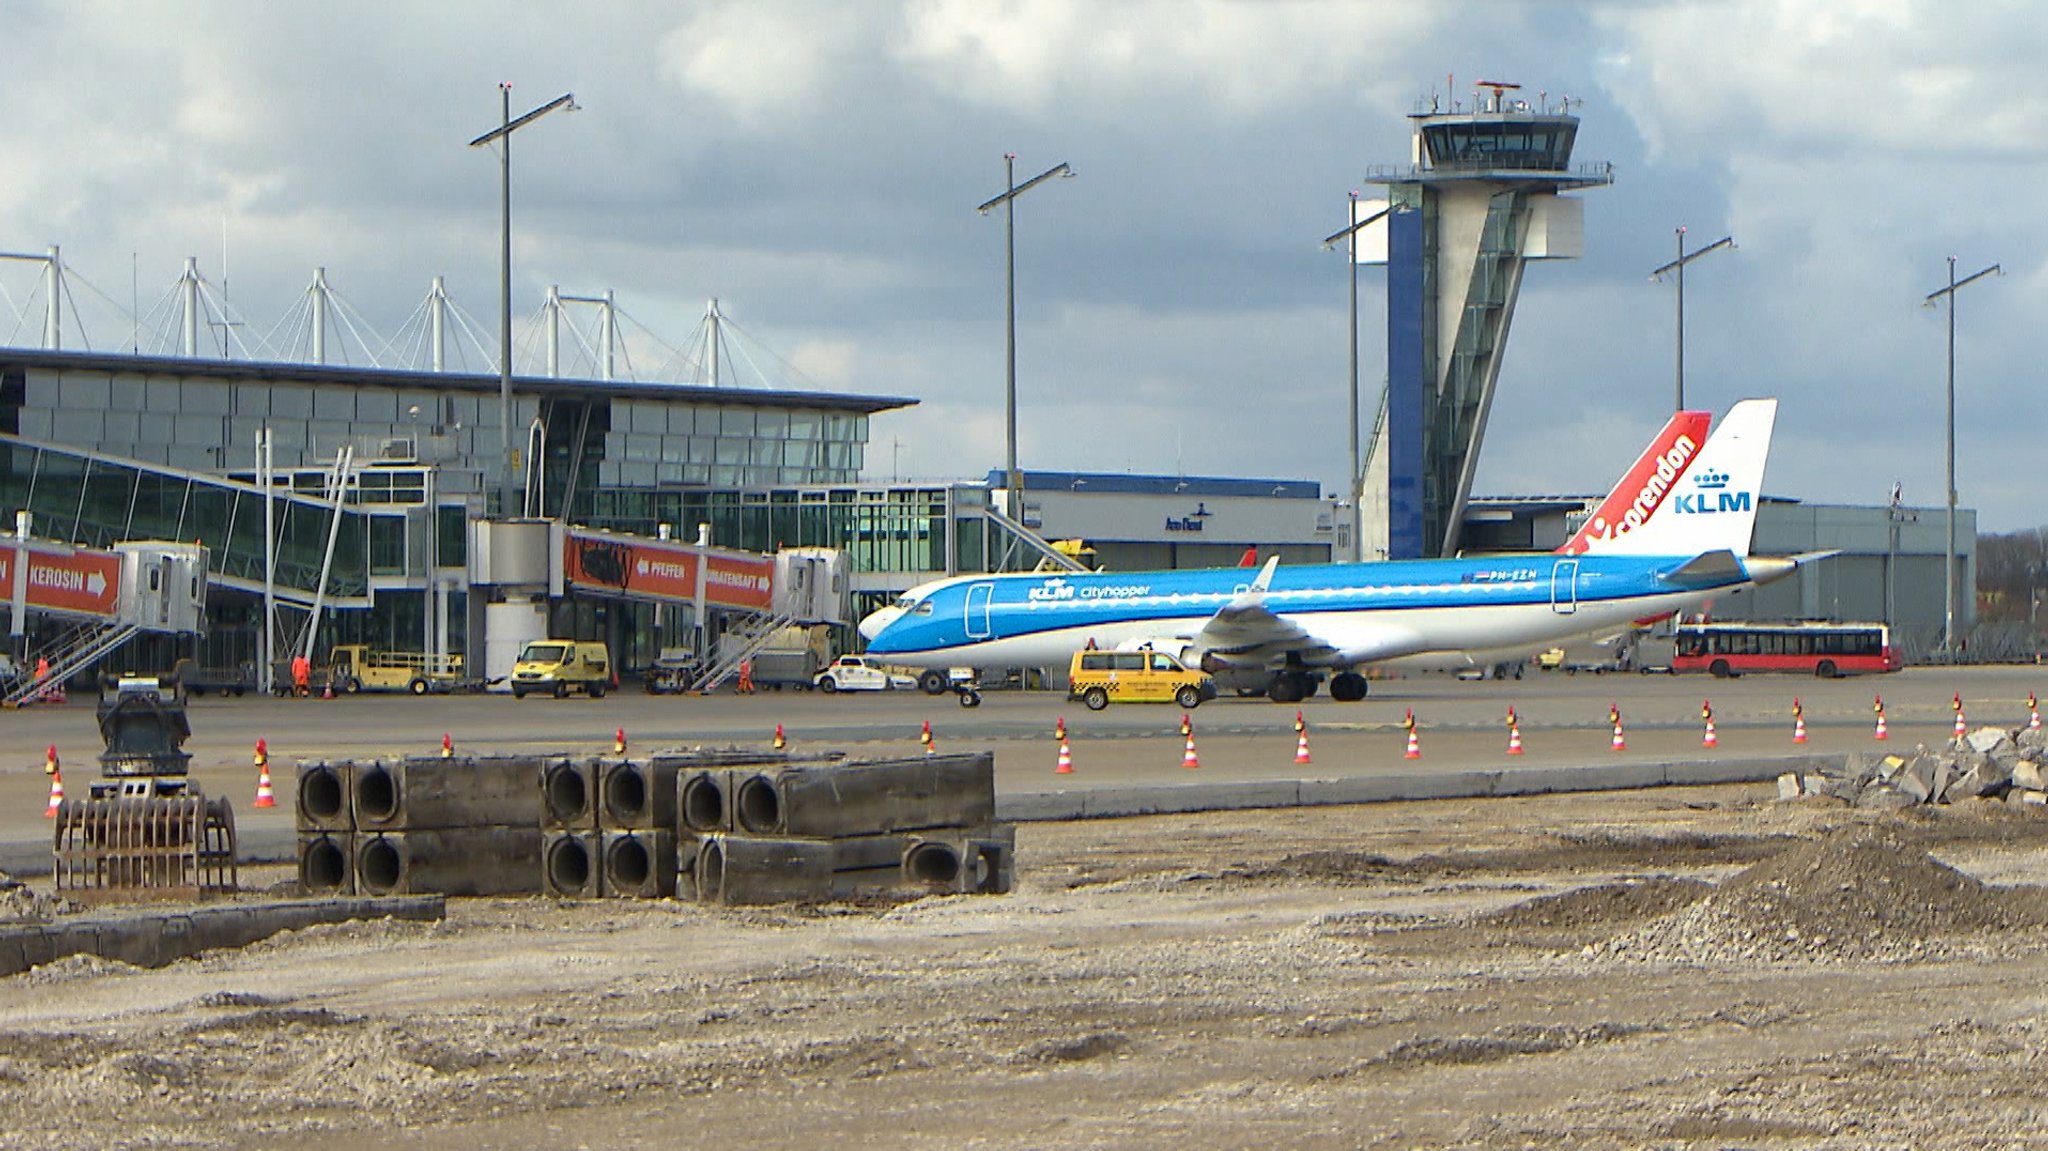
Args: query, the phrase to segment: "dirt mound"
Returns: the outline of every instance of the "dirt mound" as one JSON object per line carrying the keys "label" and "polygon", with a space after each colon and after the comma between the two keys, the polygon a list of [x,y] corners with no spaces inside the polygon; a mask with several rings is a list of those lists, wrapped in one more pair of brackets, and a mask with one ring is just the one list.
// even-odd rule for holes
{"label": "dirt mound", "polygon": [[1740,960],[1774,962],[1910,959],[1946,952],[1959,938],[2048,926],[2048,893],[2036,888],[2000,889],[1989,887],[1877,828],[1850,828],[1788,850],[1727,880],[1701,900],[1588,950],[1587,954],[1649,962],[1707,963]]}
{"label": "dirt mound", "polygon": [[1634,924],[1684,908],[1712,893],[1713,886],[1702,881],[1686,879],[1648,879],[1601,885],[1533,899],[1473,918],[1474,925],[1508,929],[1570,929],[1601,925]]}

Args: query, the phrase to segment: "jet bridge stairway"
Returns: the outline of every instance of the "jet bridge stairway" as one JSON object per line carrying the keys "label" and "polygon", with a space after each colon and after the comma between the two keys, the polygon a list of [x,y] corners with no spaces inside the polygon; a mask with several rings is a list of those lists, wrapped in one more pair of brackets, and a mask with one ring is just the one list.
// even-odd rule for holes
{"label": "jet bridge stairway", "polygon": [[15,708],[32,699],[59,688],[73,675],[88,668],[119,645],[144,630],[138,625],[128,621],[83,621],[66,630],[38,659],[48,661],[47,674],[38,675],[26,669],[0,697],[0,707]]}
{"label": "jet bridge stairway", "polygon": [[767,647],[782,629],[799,623],[799,615],[793,612],[774,613],[764,612],[743,619],[725,631],[727,655],[715,662],[689,686],[688,691],[703,693],[714,690],[736,674],[741,664],[751,660]]}

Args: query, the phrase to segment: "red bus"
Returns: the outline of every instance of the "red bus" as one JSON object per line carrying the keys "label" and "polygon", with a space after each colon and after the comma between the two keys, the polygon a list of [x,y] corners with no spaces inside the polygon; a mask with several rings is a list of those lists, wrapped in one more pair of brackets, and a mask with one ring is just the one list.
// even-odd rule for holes
{"label": "red bus", "polygon": [[1894,672],[1900,668],[1901,659],[1891,644],[1888,626],[1879,623],[1741,622],[1680,623],[1674,630],[1675,652],[1672,664],[1673,672],[1705,671],[1722,678],[1752,672],[1792,672],[1830,678],[1850,674]]}

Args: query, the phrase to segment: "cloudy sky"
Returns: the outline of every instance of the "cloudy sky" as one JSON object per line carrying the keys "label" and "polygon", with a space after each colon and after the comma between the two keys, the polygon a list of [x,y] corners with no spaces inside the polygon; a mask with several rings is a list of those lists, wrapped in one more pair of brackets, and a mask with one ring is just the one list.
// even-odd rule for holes
{"label": "cloudy sky", "polygon": [[[1942,503],[1945,315],[1920,303],[1947,278],[1998,262],[2006,274],[1962,292],[1958,344],[1958,489],[1989,531],[2048,524],[2039,467],[2043,403],[2032,329],[2048,300],[2040,192],[2048,178],[2048,110],[2036,64],[2048,56],[2048,14],[2028,0],[1730,0],[1722,3],[1208,2],[1201,0],[893,0],[566,4],[0,2],[0,251],[63,249],[93,346],[126,346],[133,312],[154,313],[189,255],[227,296],[247,335],[283,346],[316,266],[379,339],[397,339],[436,275],[495,346],[499,164],[466,141],[498,124],[500,81],[514,83],[514,114],[571,91],[584,110],[524,127],[515,138],[515,313],[525,326],[550,283],[579,296],[614,291],[630,325],[632,368],[649,376],[691,342],[710,297],[751,337],[754,360],[783,386],[911,397],[921,405],[874,421],[870,476],[975,478],[1003,463],[1003,221],[972,209],[1004,188],[1003,153],[1016,153],[1019,179],[1066,160],[1080,175],[1035,189],[1018,202],[1020,457],[1026,468],[1309,478],[1339,490],[1348,457],[1345,261],[1320,247],[1370,166],[1408,161],[1410,109],[1430,95],[1470,101],[1473,81],[1494,78],[1582,102],[1577,160],[1613,162],[1615,185],[1586,193],[1586,258],[1534,266],[1524,284],[1477,488],[1490,495],[1604,490],[1671,406],[1673,289],[1646,274],[1673,256],[1678,225],[1698,244],[1731,233],[1741,246],[1691,266],[1687,286],[1687,400],[1717,410],[1746,395],[1782,398],[1769,490],[1805,500],[1881,503],[1897,481],[1911,504]],[[0,261],[0,341],[37,342],[33,265]],[[1361,271],[1362,372],[1369,420],[1385,363],[1382,272]]]}

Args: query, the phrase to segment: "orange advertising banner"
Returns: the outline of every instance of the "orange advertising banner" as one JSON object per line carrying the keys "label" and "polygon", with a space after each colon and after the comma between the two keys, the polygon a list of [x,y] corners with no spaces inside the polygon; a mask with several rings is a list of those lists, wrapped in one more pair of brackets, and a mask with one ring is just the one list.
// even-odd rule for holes
{"label": "orange advertising banner", "polygon": [[568,584],[605,590],[635,598],[688,602],[696,598],[699,564],[704,564],[704,599],[712,606],[751,610],[765,609],[773,603],[773,561],[728,553],[708,552],[691,545],[572,530],[565,537],[564,573]]}
{"label": "orange advertising banner", "polygon": [[[42,550],[32,545],[27,549],[28,573],[26,600],[29,610],[47,610],[110,616],[114,615],[120,592],[121,557],[116,553],[88,550]],[[12,603],[17,550],[0,541],[0,596]]]}

